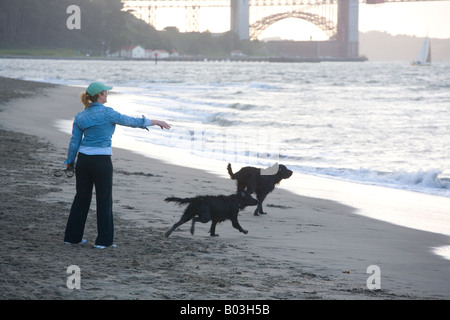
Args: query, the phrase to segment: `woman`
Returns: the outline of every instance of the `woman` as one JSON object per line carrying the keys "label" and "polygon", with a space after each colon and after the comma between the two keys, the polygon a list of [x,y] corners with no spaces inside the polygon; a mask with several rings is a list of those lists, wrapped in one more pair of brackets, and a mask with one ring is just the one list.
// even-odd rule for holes
{"label": "woman", "polygon": [[86,91],[81,93],[80,97],[85,109],[76,115],[73,124],[73,129],[68,152],[68,157],[65,163],[69,171],[73,169],[76,157],[78,152],[76,167],[76,194],[70,212],[65,232],[64,243],[69,244],[79,244],[87,242],[82,239],[86,220],[91,202],[93,186],[95,185],[97,206],[97,223],[98,235],[94,247],[102,249],[111,246],[116,247],[113,243],[114,229],[113,224],[112,201],[113,166],[111,160],[112,151],[111,146],[111,141],[116,124],[125,126],[145,129],[149,126],[157,125],[163,129],[171,129],[165,121],[147,119],[143,116],[139,119],[120,114],[111,108],[104,106],[107,101],[108,91],[113,88],[100,82],[92,82]]}

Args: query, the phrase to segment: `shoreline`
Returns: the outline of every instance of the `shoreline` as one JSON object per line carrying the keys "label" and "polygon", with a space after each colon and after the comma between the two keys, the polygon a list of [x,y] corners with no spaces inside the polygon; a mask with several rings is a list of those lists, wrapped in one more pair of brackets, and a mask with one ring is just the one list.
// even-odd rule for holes
{"label": "shoreline", "polygon": [[332,62],[364,62],[369,60],[365,57],[350,58],[326,57],[309,58],[287,57],[272,57],[252,56],[230,57],[190,56],[184,56],[164,58],[157,59],[149,58],[132,58],[110,57],[91,57],[79,56],[65,57],[43,56],[27,56],[1,55],[0,59],[43,59],[66,60],[77,60],[94,61],[98,60],[109,61],[138,61],[172,62],[183,62],[187,61],[192,62],[257,62],[284,63],[309,63]]}
{"label": "shoreline", "polygon": [[[431,253],[430,248],[448,242],[448,237],[401,227],[356,214],[352,208],[330,200],[299,196],[278,187],[266,199],[269,215],[254,218],[252,208],[242,211],[239,217],[241,225],[250,232],[245,236],[233,229],[228,220],[218,225],[219,238],[210,238],[208,234],[209,224],[197,224],[195,235],[190,235],[186,224],[166,240],[162,235],[181,215],[183,208],[163,202],[166,196],[193,196],[199,194],[231,194],[235,188],[235,182],[199,170],[176,166],[114,147],[114,205],[116,241],[118,248],[98,251],[91,248],[95,235],[95,199],[86,226],[87,246],[67,246],[62,243],[62,235],[74,192],[74,179],[52,177],[52,170],[61,168],[70,136],[57,131],[54,122],[58,119],[71,119],[81,108],[78,101],[79,87],[37,85],[29,91],[36,94],[0,103],[3,160],[1,175],[2,201],[1,208],[3,256],[2,299],[286,299],[450,299],[450,289],[445,280],[449,278],[448,262]],[[66,267],[79,264],[82,275],[82,290],[69,290],[66,286]],[[379,265],[381,272],[381,290],[370,290],[366,287],[367,269],[370,265]],[[4,79],[4,87],[24,91],[25,82],[14,82]]]}

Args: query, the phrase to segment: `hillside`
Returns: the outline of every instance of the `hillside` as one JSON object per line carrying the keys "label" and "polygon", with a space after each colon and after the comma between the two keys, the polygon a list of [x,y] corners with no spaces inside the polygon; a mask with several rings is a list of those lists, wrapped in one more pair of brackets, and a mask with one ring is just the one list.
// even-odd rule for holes
{"label": "hillside", "polygon": [[[394,36],[385,32],[372,31],[364,33],[360,32],[359,35],[360,44],[359,51],[360,55],[364,55],[371,61],[411,61],[417,58],[417,56],[421,48],[424,38],[401,35]],[[441,61],[450,61],[450,39],[435,39],[431,38],[432,59],[434,62]]]}

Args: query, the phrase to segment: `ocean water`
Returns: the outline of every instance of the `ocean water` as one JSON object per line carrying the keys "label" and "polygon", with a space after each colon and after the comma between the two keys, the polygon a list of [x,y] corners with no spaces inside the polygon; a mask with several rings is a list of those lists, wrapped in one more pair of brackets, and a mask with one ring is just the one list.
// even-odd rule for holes
{"label": "ocean water", "polygon": [[[112,144],[175,163],[204,168],[226,177],[226,163],[231,162],[235,170],[244,165],[269,166],[277,162],[285,164],[295,172],[291,180],[282,182],[281,187],[306,195],[332,199],[357,207],[362,214],[414,228],[450,235],[450,107],[450,63],[435,63],[430,67],[414,67],[406,62],[329,62],[322,63],[206,62],[101,61],[0,59],[0,76],[84,87],[91,81],[102,81],[115,87],[106,104],[122,113],[166,120],[174,127],[169,132],[153,128],[149,131],[119,127]],[[61,129],[70,133],[71,123],[62,121],[58,124]]]}

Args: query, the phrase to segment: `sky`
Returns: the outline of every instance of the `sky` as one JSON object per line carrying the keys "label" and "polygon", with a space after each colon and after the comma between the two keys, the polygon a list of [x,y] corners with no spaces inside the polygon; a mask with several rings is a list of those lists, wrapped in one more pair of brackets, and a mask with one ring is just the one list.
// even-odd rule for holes
{"label": "sky", "polygon": [[[442,1],[399,2],[370,5],[360,3],[359,10],[359,32],[365,32],[374,30],[383,31],[395,35],[408,35],[420,37],[428,36],[434,38],[450,38],[450,0]],[[304,20],[291,18],[277,22],[265,30],[258,39],[276,37],[293,40],[326,40],[327,36],[316,26]],[[230,23],[229,12],[224,8],[201,8],[200,15],[199,31],[223,32],[228,30]],[[167,26],[177,26],[183,33],[186,28],[186,9],[171,9],[170,14],[162,8],[157,8],[157,18],[154,22],[157,29],[162,29]]]}
{"label": "sky", "polygon": [[450,38],[450,1],[420,1],[422,2],[398,3],[387,3],[380,5],[360,5],[360,17],[359,30],[365,32],[371,30],[385,31],[395,35],[399,34],[410,35],[414,35],[422,37],[427,35],[434,38]]}

